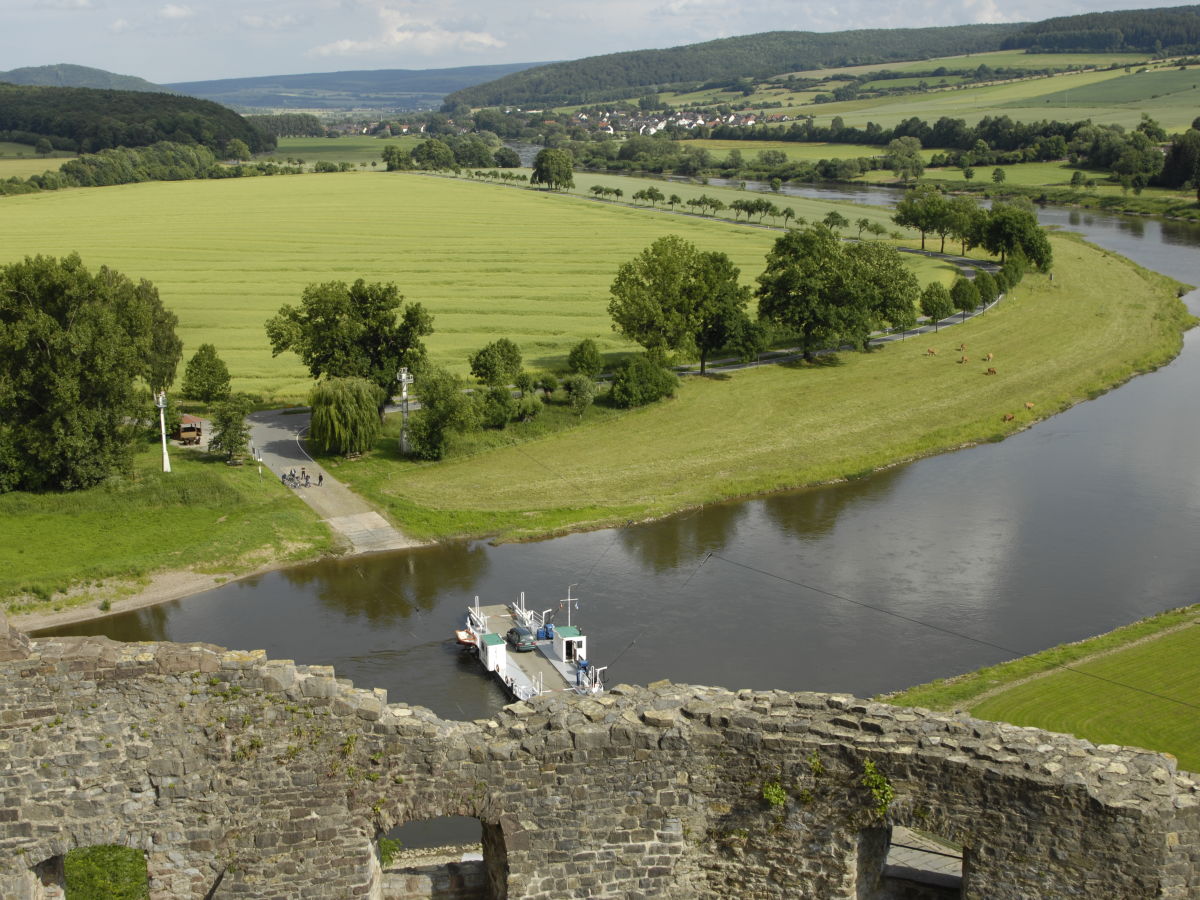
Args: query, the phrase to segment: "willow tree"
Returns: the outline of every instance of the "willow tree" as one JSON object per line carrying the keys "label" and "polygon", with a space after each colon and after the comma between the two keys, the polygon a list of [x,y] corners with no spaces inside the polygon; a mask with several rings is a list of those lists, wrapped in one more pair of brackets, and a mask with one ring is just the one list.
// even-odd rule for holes
{"label": "willow tree", "polygon": [[346,455],[363,452],[371,447],[380,434],[381,425],[377,410],[382,401],[382,389],[365,378],[358,377],[324,378],[311,391],[309,399],[311,410],[310,439],[325,452]]}

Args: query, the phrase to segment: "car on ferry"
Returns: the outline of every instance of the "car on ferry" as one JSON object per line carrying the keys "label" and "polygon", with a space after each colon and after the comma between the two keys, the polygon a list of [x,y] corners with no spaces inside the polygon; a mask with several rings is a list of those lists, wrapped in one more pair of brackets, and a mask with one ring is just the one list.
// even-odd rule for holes
{"label": "car on ferry", "polygon": [[520,652],[526,652],[533,651],[536,647],[534,636],[530,628],[522,626],[516,626],[508,630],[506,636],[506,640],[513,650]]}

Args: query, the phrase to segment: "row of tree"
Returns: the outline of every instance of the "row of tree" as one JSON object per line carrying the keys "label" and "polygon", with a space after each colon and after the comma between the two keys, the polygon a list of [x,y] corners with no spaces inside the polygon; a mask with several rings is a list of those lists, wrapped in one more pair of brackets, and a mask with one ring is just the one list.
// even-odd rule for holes
{"label": "row of tree", "polygon": [[963,195],[948,196],[932,185],[920,185],[906,194],[897,205],[893,219],[897,224],[917,230],[921,236],[921,246],[924,251],[928,233],[941,237],[940,251],[944,252],[946,237],[959,240],[963,254],[973,247],[980,246],[1005,261],[1010,255],[1020,255],[1045,272],[1052,265],[1052,251],[1044,231],[1039,225],[1031,203],[1023,197],[1009,202],[996,202],[986,211],[971,197]]}

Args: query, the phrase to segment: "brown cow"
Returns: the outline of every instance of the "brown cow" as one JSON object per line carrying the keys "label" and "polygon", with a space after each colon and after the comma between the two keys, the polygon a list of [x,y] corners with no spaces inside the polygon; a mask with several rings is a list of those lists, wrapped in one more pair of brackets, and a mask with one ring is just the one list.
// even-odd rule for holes
{"label": "brown cow", "polygon": [[984,358],[984,361],[989,362],[993,360],[993,354],[994,353],[988,352]]}
{"label": "brown cow", "polygon": [[1013,421],[1015,418],[1015,414],[1009,413],[1003,414],[1003,421],[1006,422]]}
{"label": "brown cow", "polygon": [[969,358],[968,357],[964,355],[957,362],[961,364],[963,364],[969,362]]}
{"label": "brown cow", "polygon": [[996,369],[992,367],[989,367],[984,374],[987,375],[996,375],[997,373]]}
{"label": "brown cow", "polygon": [[1035,406],[1036,405],[1032,402],[1027,401],[1024,405],[1027,410],[1033,410]]}
{"label": "brown cow", "polygon": [[929,348],[925,351],[927,356],[936,356],[938,351],[934,348]]}
{"label": "brown cow", "polygon": [[964,341],[964,343],[960,343],[958,350],[961,353],[965,352],[967,348],[967,346]]}

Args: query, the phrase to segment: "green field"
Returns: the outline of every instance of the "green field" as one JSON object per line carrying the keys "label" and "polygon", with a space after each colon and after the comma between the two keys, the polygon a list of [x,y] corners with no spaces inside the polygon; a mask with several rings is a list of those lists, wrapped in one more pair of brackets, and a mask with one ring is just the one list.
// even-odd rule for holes
{"label": "green field", "polygon": [[[761,150],[782,150],[791,161],[816,161],[824,159],[874,157],[883,156],[887,148],[877,145],[822,143],[801,143],[790,141],[751,141],[703,139],[679,142],[683,148],[694,146],[703,147],[720,157],[735,149],[741,152],[744,160],[751,163]],[[922,153],[927,162],[936,150],[926,150]]]}
{"label": "green field", "polygon": [[[307,373],[291,354],[272,359],[263,324],[282,304],[296,302],[307,283],[339,279],[394,280],[408,298],[424,303],[434,314],[436,332],[427,342],[434,360],[465,372],[467,354],[502,335],[518,342],[531,368],[562,368],[568,348],[585,337],[594,337],[607,352],[629,346],[612,331],[607,311],[608,289],[618,267],[664,233],[676,233],[706,249],[726,250],[751,284],[775,235],[767,229],[584,199],[592,183],[620,185],[628,198],[648,181],[578,173],[576,196],[553,196],[541,191],[402,173],[367,172],[129,185],[10,197],[0,206],[0,263],[39,253],[60,256],[76,250],[90,266],[108,265],[132,277],[150,279],[178,316],[187,357],[201,343],[213,343],[233,373],[235,387],[275,399],[303,399],[311,385]],[[743,192],[682,183],[671,188],[685,199],[706,193],[732,200]],[[797,199],[786,204],[809,220],[822,218],[834,205]],[[847,217],[886,221],[886,211],[843,205]]]}
{"label": "green field", "polygon": [[[437,464],[403,462],[383,456],[343,466],[338,475],[394,515],[403,527],[420,536],[497,533],[510,537],[657,516],[724,498],[851,477],[891,463],[1002,436],[1032,420],[1022,403],[1034,402],[1037,416],[1051,414],[1176,354],[1186,313],[1167,281],[1108,254],[1067,238],[1054,238],[1056,277],[1031,276],[998,309],[965,325],[869,354],[848,353],[824,364],[750,369],[722,379],[688,379],[674,400],[624,414],[600,427],[592,425]],[[992,352],[1001,378],[984,378],[982,364],[958,365],[952,348],[965,339],[977,353]],[[940,356],[926,357],[925,347],[941,348]],[[1001,422],[1008,411],[1017,414],[1014,422]]]}
{"label": "green field", "polygon": [[[0,599],[22,593],[42,597],[79,585],[114,579],[127,582],[161,569],[197,568],[225,573],[242,572],[274,561],[308,557],[331,548],[329,532],[306,505],[296,501],[274,476],[260,476],[254,466],[232,467],[197,451],[172,450],[172,474],[161,473],[161,450],[156,442],[145,444],[135,459],[133,476],[91,489],[67,494],[0,493]],[[94,591],[84,591],[71,598],[56,597],[55,607],[95,602]],[[24,603],[10,604],[10,611],[22,611]]]}
{"label": "green field", "polygon": [[960,676],[922,685],[882,698],[888,702],[944,710],[965,709],[979,717],[1072,733],[1099,743],[1110,742],[1146,747],[1175,754],[1184,768],[1200,771],[1200,719],[1192,709],[1172,701],[1171,697],[1191,703],[1200,693],[1200,670],[1194,664],[1200,649],[1199,606],[1165,612],[1086,640],[1063,645]]}
{"label": "green field", "polygon": [[423,139],[413,136],[407,136],[383,139],[368,135],[345,135],[337,138],[315,137],[287,137],[279,139],[276,150],[266,156],[282,160],[289,158],[303,158],[308,165],[317,161],[348,162],[358,165],[365,162],[368,167],[375,161],[382,168],[382,154],[385,147],[395,145],[406,151],[410,151]]}
{"label": "green field", "polygon": [[1095,742],[1142,746],[1174,754],[1187,771],[1200,771],[1200,718],[1194,705],[1200,694],[1200,627],[1193,625],[1137,645],[1019,684],[970,708],[973,716],[1079,735]]}
{"label": "green field", "polygon": [[1011,50],[906,62],[875,64],[834,69],[813,70],[794,73],[799,77],[826,77],[838,73],[861,74],[884,70],[903,72],[931,72],[942,66],[950,70],[961,69],[974,69],[984,64],[992,68],[1065,69],[1072,67],[1093,68],[1113,65],[1130,66],[1145,62],[1149,58],[1147,54],[1135,53],[1090,53],[1068,54],[1059,53],[1029,54],[1019,50]]}

